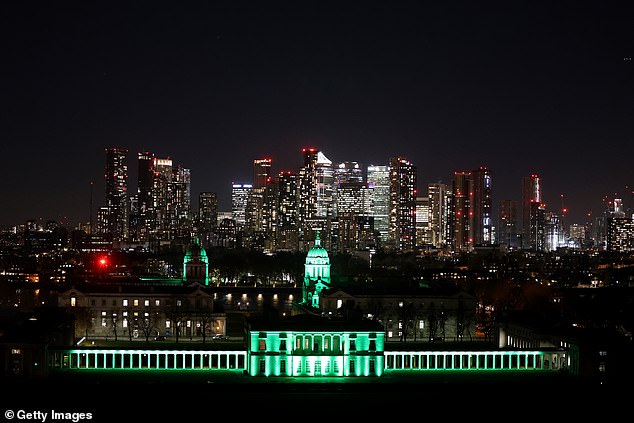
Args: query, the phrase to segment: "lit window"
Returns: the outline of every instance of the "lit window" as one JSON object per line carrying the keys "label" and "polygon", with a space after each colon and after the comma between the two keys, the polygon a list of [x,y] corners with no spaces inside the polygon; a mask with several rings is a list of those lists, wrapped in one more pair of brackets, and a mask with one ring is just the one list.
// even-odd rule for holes
{"label": "lit window", "polygon": [[171,322],[170,320],[166,320],[165,323],[166,328],[169,329],[171,326]]}
{"label": "lit window", "polygon": [[106,311],[102,311],[101,314],[102,316],[106,316],[107,315]]}
{"label": "lit window", "polygon": [[107,325],[107,320],[106,318],[102,318],[101,326],[104,327],[108,326]]}
{"label": "lit window", "polygon": [[76,297],[71,297],[70,302],[71,307],[75,307],[76,305]]}
{"label": "lit window", "polygon": [[186,325],[188,328],[191,327],[191,321],[189,320],[187,320]]}
{"label": "lit window", "polygon": [[149,317],[149,313],[147,312],[145,312],[144,315],[144,317],[148,318]]}
{"label": "lit window", "polygon": [[155,300],[155,306],[158,306],[156,307],[160,306],[160,300],[156,299],[158,300]]}
{"label": "lit window", "polygon": [[419,329],[422,329],[420,330],[424,329],[424,322],[425,321],[421,320],[419,322]]}
{"label": "lit window", "polygon": [[128,299],[124,299],[123,302],[123,306],[126,307],[128,306]]}
{"label": "lit window", "polygon": [[133,304],[135,307],[139,305],[139,301],[138,299],[134,299]]}
{"label": "lit window", "polygon": [[138,317],[139,315],[139,313],[138,312],[134,312],[133,316],[134,314],[134,317]]}
{"label": "lit window", "polygon": [[145,307],[149,307],[150,305],[150,300],[145,300],[144,303]]}
{"label": "lit window", "polygon": [[182,305],[182,301],[180,299],[176,301],[178,307],[180,307]]}
{"label": "lit window", "polygon": [[128,320],[127,318],[123,320],[123,327],[126,328],[128,327]]}
{"label": "lit window", "polygon": [[128,316],[128,312],[126,311],[124,311],[123,314],[124,317],[127,317]]}

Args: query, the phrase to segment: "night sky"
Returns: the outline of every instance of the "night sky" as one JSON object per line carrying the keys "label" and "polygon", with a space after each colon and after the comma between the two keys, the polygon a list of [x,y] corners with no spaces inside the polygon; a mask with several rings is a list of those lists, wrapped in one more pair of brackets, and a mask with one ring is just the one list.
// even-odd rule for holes
{"label": "night sky", "polygon": [[0,23],[3,43],[1,136],[2,146],[0,225],[16,225],[30,219],[57,220],[69,225],[89,221],[91,190],[95,209],[104,203],[103,177],[106,147],[129,148],[130,191],[136,191],[136,154],[148,150],[191,169],[194,212],[199,191],[217,191],[221,210],[230,210],[231,182],[251,182],[253,159],[272,157],[274,172],[299,169],[302,147],[316,147],[334,162],[352,160],[365,164],[386,164],[391,156],[402,155],[418,166],[419,192],[426,194],[427,182],[450,182],[453,172],[488,166],[493,178],[494,200],[520,199],[522,176],[540,173],[548,210],[559,211],[562,193],[572,222],[582,223],[587,211],[601,212],[603,197],[630,191],[634,180],[634,70],[633,66],[634,16],[632,1],[510,1],[504,2],[418,1],[366,2],[293,1],[45,2],[0,2]]}

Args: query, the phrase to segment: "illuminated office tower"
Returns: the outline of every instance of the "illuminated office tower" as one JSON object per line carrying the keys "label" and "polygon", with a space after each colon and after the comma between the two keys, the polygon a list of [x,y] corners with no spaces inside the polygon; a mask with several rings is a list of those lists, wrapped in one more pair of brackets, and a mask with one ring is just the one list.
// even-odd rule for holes
{"label": "illuminated office tower", "polygon": [[621,253],[634,251],[634,225],[630,209],[620,196],[606,201],[606,209],[603,214],[605,230],[604,240],[605,249],[610,252],[621,252]]}
{"label": "illuminated office tower", "polygon": [[452,246],[454,251],[470,251],[473,245],[472,218],[472,213],[471,206],[473,197],[471,172],[464,172],[454,172],[452,189],[453,197],[453,210],[451,222],[452,224]]}
{"label": "illuminated office tower", "polygon": [[390,180],[390,240],[391,247],[401,251],[413,251],[416,246],[416,203],[417,191],[416,186],[417,180],[416,167],[404,157],[392,157],[389,162]]}
{"label": "illuminated office tower", "polygon": [[517,201],[513,200],[502,200],[499,202],[497,231],[498,233],[497,240],[500,245],[505,247],[508,249],[515,249],[520,247],[520,240],[518,232],[518,220]]}
{"label": "illuminated office tower", "polygon": [[374,245],[374,228],[373,219],[371,215],[369,190],[366,183],[360,181],[340,182],[336,191],[337,244],[337,249],[344,252],[364,249],[370,245]]}
{"label": "illuminated office tower", "polygon": [[153,190],[154,168],[154,155],[149,152],[140,152],[138,156],[137,202],[136,213],[134,220],[136,223],[134,230],[134,237],[136,241],[148,242],[149,238],[150,228],[154,219],[154,205],[152,195]]}
{"label": "illuminated office tower", "polygon": [[234,183],[232,185],[232,218],[234,219],[239,230],[244,228],[246,221],[246,211],[248,199],[253,187],[251,184]]}
{"label": "illuminated office tower", "polygon": [[321,231],[321,239],[325,248],[330,248],[331,240],[331,225],[334,212],[334,170],[331,161],[321,152],[313,148],[304,148],[302,152],[304,159],[304,163],[299,172],[299,210],[300,232],[300,249],[307,250],[310,246],[317,230]]}
{"label": "illuminated office tower", "polygon": [[298,218],[301,225],[308,220],[316,217],[317,213],[317,170],[318,151],[314,148],[302,148],[303,164],[300,168],[299,172],[298,199]]}
{"label": "illuminated office tower", "polygon": [[192,229],[191,202],[191,174],[190,169],[174,164],[172,158],[160,158],[149,152],[138,153],[138,191],[136,197],[135,215],[132,220],[136,223],[134,232],[136,241],[149,242],[152,249],[158,247],[164,242],[171,242],[175,240],[182,242],[189,242]]}
{"label": "illuminated office tower", "polygon": [[267,195],[267,185],[259,188],[253,188],[248,197],[245,212],[245,222],[244,245],[254,250],[263,251],[266,247],[266,241],[267,235],[270,230],[270,209],[266,203],[269,198]]}
{"label": "illuminated office tower", "polygon": [[218,207],[217,194],[214,192],[200,192],[199,197],[198,222],[199,228],[202,234],[207,234],[212,232],[216,229],[218,221]]}
{"label": "illuminated office tower", "polygon": [[545,212],[544,229],[544,251],[554,251],[561,247],[567,246],[563,226],[562,215],[551,212]]}
{"label": "illuminated office tower", "polygon": [[173,238],[178,240],[183,244],[189,244],[193,234],[193,225],[191,201],[191,170],[179,164],[173,167],[172,188],[169,193],[170,195],[168,209],[170,216],[170,233],[173,234]]}
{"label": "illuminated office tower", "polygon": [[430,234],[429,215],[430,217],[429,208],[429,199],[428,195],[423,197],[417,197],[416,202],[416,246],[423,246],[430,245]]}
{"label": "illuminated office tower", "polygon": [[453,200],[451,187],[438,181],[438,183],[428,183],[429,211],[429,242],[437,248],[446,248],[452,238],[451,231],[451,221]]}
{"label": "illuminated office tower", "polygon": [[148,152],[138,153],[138,190],[137,197],[138,223],[136,239],[140,241],[154,241],[169,240],[171,236],[169,231],[172,217],[169,211],[173,176],[172,160],[168,158],[158,158]]}
{"label": "illuminated office tower", "polygon": [[279,251],[297,251],[299,239],[299,209],[298,205],[299,191],[299,174],[289,171],[281,171],[276,179],[277,202],[275,207],[277,212],[276,221],[275,249]]}
{"label": "illuminated office tower", "polygon": [[472,200],[470,217],[471,217],[473,240],[473,245],[492,245],[495,241],[492,219],[492,182],[490,170],[485,166],[480,166],[479,168],[471,172],[472,184]]}
{"label": "illuminated office tower", "polygon": [[316,177],[317,211],[317,217],[325,219],[331,219],[334,215],[335,200],[334,193],[334,170],[332,162],[322,152],[318,152],[316,167]]}
{"label": "illuminated office tower", "polygon": [[155,157],[153,165],[154,175],[153,174],[152,197],[154,205],[154,212],[153,221],[150,228],[150,241],[164,241],[173,239],[172,231],[172,216],[170,208],[173,204],[173,186],[174,172],[172,159],[168,158],[159,158]]}
{"label": "illuminated office tower", "polygon": [[367,182],[370,198],[370,207],[374,224],[374,229],[378,231],[380,240],[384,243],[388,241],[390,224],[389,216],[390,206],[390,174],[388,166],[374,165],[367,166]]}
{"label": "illuminated office tower", "polygon": [[610,252],[617,252],[624,253],[634,251],[634,220],[630,217],[626,217],[625,214],[612,214],[607,219],[607,225],[606,250]]}
{"label": "illuminated office tower", "polygon": [[363,215],[367,216],[371,214],[370,192],[367,186],[364,182],[343,182],[339,184],[336,193],[336,215],[345,214]]}
{"label": "illuminated office tower", "polygon": [[129,194],[127,189],[128,173],[127,157],[128,151],[126,148],[106,148],[105,181],[105,232],[111,234],[113,241],[126,241],[129,237],[129,214],[130,210],[129,201]]}
{"label": "illuminated office tower", "polygon": [[363,182],[363,171],[362,167],[358,162],[354,161],[345,161],[337,164],[334,169],[335,187],[341,183],[358,182]]}
{"label": "illuminated office tower", "polygon": [[[355,161],[346,161],[335,164],[334,169],[334,208],[332,222],[333,232],[331,238],[331,249],[342,251],[360,248],[358,237],[362,234],[358,231],[359,223],[366,227],[373,226],[369,214],[369,200],[367,186],[364,182],[362,165]],[[360,201],[364,201],[365,206],[361,206]],[[365,210],[359,210],[360,207]]]}
{"label": "illuminated office tower", "polygon": [[535,249],[542,245],[544,241],[543,237],[545,220],[542,212],[545,211],[545,205],[542,204],[542,186],[541,179],[538,174],[533,173],[529,176],[523,176],[522,181],[522,248],[529,249]]}
{"label": "illuminated office tower", "polygon": [[254,173],[253,178],[253,188],[256,189],[265,187],[271,176],[272,159],[268,158],[264,158],[260,159],[255,159],[253,163],[253,169]]}

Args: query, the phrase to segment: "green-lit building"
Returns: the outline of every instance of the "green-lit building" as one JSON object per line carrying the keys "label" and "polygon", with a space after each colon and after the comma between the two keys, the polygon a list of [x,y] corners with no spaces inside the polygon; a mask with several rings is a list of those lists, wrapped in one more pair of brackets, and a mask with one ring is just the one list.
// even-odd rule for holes
{"label": "green-lit building", "polygon": [[378,322],[367,320],[350,321],[329,319],[309,314],[301,314],[282,319],[249,319],[246,323],[247,371],[250,376],[381,376],[385,368],[384,351],[385,336],[383,327]]}

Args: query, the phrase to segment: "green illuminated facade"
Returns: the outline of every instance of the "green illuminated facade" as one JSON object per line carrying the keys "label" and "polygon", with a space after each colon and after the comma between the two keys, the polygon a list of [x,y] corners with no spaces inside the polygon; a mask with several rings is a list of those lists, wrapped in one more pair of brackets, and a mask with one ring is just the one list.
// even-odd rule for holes
{"label": "green illuminated facade", "polygon": [[325,376],[329,377],[368,376],[381,376],[385,370],[384,343],[385,339],[382,325],[371,321],[346,321],[332,320],[310,315],[298,315],[276,321],[256,319],[247,322],[247,373],[252,376]]}
{"label": "green illuminated facade", "polygon": [[316,309],[320,308],[319,300],[322,291],[329,288],[331,280],[330,273],[330,261],[327,251],[321,246],[320,235],[317,231],[314,246],[308,251],[305,263],[305,268],[303,288],[303,294],[302,301],[303,305]]}
{"label": "green illuminated facade", "polygon": [[183,260],[183,282],[198,282],[205,285],[209,285],[208,258],[205,250],[200,243],[197,237],[187,250]]}

